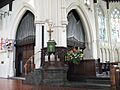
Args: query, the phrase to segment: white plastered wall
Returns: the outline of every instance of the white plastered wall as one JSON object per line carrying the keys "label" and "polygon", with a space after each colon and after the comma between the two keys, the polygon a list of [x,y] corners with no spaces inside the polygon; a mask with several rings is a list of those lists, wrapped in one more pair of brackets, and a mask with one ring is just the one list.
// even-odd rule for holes
{"label": "white plastered wall", "polygon": [[[96,33],[94,19],[94,11],[91,4],[91,10],[88,10],[88,7],[85,6],[83,0],[71,0],[67,1],[63,0],[55,0],[51,2],[50,0],[35,0],[35,2],[33,2],[33,0],[15,0],[13,3],[13,9],[11,13],[10,11],[10,15],[8,18],[4,18],[4,24],[2,29],[0,32],[1,37],[6,38],[14,39],[15,40],[17,28],[20,21],[22,17],[27,10],[31,11],[35,16],[35,25],[37,26],[39,26],[35,29],[39,31],[41,29],[41,25],[44,25],[45,29],[46,29],[45,38],[46,39],[44,45],[46,48],[46,44],[48,36],[47,30],[49,29],[47,24],[46,20],[51,20],[54,25],[54,27],[52,28],[54,31],[52,35],[52,39],[55,39],[56,43],[57,41],[57,46],[65,46],[66,48],[66,30],[67,18],[67,14],[70,10],[75,9],[76,9],[78,13],[82,19],[86,35],[86,49],[84,53],[85,53],[85,58],[93,58],[95,59],[97,55],[96,42],[96,37],[95,39]],[[11,77],[15,75],[15,46],[13,52],[10,52],[9,57],[8,59],[8,53],[6,52],[2,52],[0,55],[0,59],[5,62],[3,63],[5,64],[0,64],[0,77]],[[41,43],[36,42],[35,50],[35,54],[39,49],[40,51],[39,45],[41,48]],[[36,68],[39,68],[40,64],[40,61],[39,61],[35,61],[36,66],[37,64]],[[41,37],[38,37],[38,35],[35,37],[38,38],[37,40],[41,39]],[[38,60],[38,56],[36,56],[36,59]],[[8,23],[5,22],[6,19]],[[7,34],[6,32],[7,30]],[[38,2],[40,3],[37,3]],[[35,3],[35,6],[34,4]],[[66,11],[67,9],[67,12]]]}
{"label": "white plastered wall", "polygon": [[[6,39],[6,38],[15,40],[17,28],[20,21],[22,17],[27,10],[31,11],[34,15],[35,13],[33,2],[31,5],[31,1],[33,0],[17,0],[13,2],[13,7],[12,12],[8,12],[10,13],[10,15],[3,18],[3,27],[1,31],[0,29],[0,33],[3,33],[0,36],[1,37],[5,39]],[[1,77],[6,78],[15,76],[15,52],[16,54],[15,50],[15,46],[14,49],[14,50],[10,52],[4,51],[3,49],[0,53],[0,78]],[[9,9],[5,7],[8,7],[7,6],[3,7],[4,10],[8,10]],[[1,63],[1,62],[3,62],[5,63]]]}
{"label": "white plastered wall", "polygon": [[[103,42],[98,41],[99,45],[98,43],[98,58],[102,57],[100,56],[100,50],[104,50],[107,52],[102,54],[104,56],[101,56],[104,58],[101,58],[101,62],[103,62],[103,63],[107,61],[112,62],[119,62],[120,58],[119,56],[120,54],[120,50],[119,52],[120,48],[119,50],[120,43],[114,42],[116,40],[112,41],[111,40],[111,31],[110,24],[111,26],[110,20],[110,16],[112,11],[116,8],[120,9],[120,5],[119,7],[120,2],[116,3],[109,3],[109,9],[107,9],[106,4],[107,3],[101,0],[98,0],[97,5],[97,6],[100,5],[103,11],[103,13],[105,17],[105,29],[107,33],[107,36],[108,40]],[[115,48],[118,52],[118,56],[115,55]],[[95,30],[98,32],[98,25],[96,24],[97,29]],[[116,57],[118,57],[118,60],[115,60]],[[97,37],[99,37],[98,34],[99,36],[99,32],[97,35]],[[98,18],[96,17],[95,17],[96,19]]]}

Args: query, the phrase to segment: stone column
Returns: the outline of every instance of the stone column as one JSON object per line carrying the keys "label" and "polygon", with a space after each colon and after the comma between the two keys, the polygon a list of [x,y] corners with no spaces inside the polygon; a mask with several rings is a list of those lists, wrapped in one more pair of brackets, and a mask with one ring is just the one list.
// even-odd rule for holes
{"label": "stone column", "polygon": [[46,7],[45,9],[46,1],[47,0],[34,0],[35,4],[36,16],[35,15],[36,21],[45,21],[46,15],[45,16],[45,11]]}
{"label": "stone column", "polygon": [[100,47],[99,36],[99,32],[98,23],[97,10],[97,3],[94,3],[94,11],[95,19],[96,31],[96,38],[97,50],[97,58],[100,58]]}
{"label": "stone column", "polygon": [[41,60],[41,56],[42,42],[42,26],[44,26],[44,22],[46,17],[45,14],[45,10],[46,0],[34,0],[35,4],[35,8],[36,12],[35,17],[35,25],[36,29],[35,34],[36,32],[35,41],[35,49],[34,47],[35,52],[34,55],[35,53],[34,58],[35,68],[40,68]]}
{"label": "stone column", "polygon": [[61,35],[60,39],[61,39],[60,45],[67,47],[67,34],[65,33],[67,33],[66,29],[67,31],[66,26],[68,24],[67,19],[66,6],[66,1],[65,0],[61,0],[61,24],[62,26],[61,31]]}
{"label": "stone column", "polygon": [[51,5],[51,20],[53,24],[53,28],[51,29],[53,29],[52,38],[56,41],[57,45],[55,46],[65,46],[65,48],[67,44],[66,37],[66,31],[67,19],[66,15],[67,17],[66,12],[65,0],[52,0],[51,3],[52,7]]}
{"label": "stone column", "polygon": [[109,57],[110,55],[109,60],[111,62],[113,62],[113,54],[114,56],[113,52],[114,54],[112,47],[112,43],[113,45],[111,34],[112,36],[111,32],[112,33],[110,30],[110,24],[111,26],[109,15],[110,10],[108,9],[107,9],[106,22],[106,27],[108,32],[107,36],[108,35],[109,46],[110,50],[110,54]]}
{"label": "stone column", "polygon": [[41,62],[41,56],[42,42],[42,26],[44,26],[44,23],[41,21],[36,21],[35,23],[36,27],[36,31],[35,44],[35,54],[34,58],[35,64],[35,68],[40,68]]}

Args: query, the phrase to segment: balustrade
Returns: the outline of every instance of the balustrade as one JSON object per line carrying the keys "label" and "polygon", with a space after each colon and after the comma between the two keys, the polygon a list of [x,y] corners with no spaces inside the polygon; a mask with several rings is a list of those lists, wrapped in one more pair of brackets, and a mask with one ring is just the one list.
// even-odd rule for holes
{"label": "balustrade", "polygon": [[67,50],[67,48],[65,47],[55,47],[55,52],[53,53],[49,53],[47,52],[47,48],[44,48],[40,51],[42,51],[41,54],[41,65],[42,67],[46,67],[46,68],[50,66],[61,67],[64,65],[64,58],[66,57],[64,57]]}

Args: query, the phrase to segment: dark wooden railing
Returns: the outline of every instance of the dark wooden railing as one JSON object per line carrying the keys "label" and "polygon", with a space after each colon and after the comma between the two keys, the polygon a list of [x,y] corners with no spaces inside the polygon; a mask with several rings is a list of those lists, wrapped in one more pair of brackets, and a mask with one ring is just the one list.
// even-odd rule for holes
{"label": "dark wooden railing", "polygon": [[24,65],[25,72],[25,76],[26,75],[35,69],[35,66],[34,59],[36,55],[40,54],[40,51],[39,51],[33,55],[28,59]]}
{"label": "dark wooden railing", "polygon": [[[45,48],[41,49],[41,66],[43,67],[47,67],[52,65],[55,66],[60,67],[58,66],[63,66],[64,64],[65,52],[66,54],[67,48],[65,47],[55,47],[55,52],[53,53],[48,53],[47,50],[47,48]],[[53,54],[53,59],[52,57],[51,59],[52,55]],[[47,57],[47,58],[46,59],[46,57]]]}

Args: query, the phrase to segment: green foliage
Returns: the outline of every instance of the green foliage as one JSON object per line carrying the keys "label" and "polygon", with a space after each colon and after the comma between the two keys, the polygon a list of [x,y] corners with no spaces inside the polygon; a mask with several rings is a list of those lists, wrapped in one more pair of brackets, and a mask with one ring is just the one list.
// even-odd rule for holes
{"label": "green foliage", "polygon": [[71,62],[75,64],[79,63],[80,61],[81,60],[82,60],[84,55],[83,54],[82,50],[76,50],[75,53],[72,49],[71,51],[68,51],[65,56],[65,61],[67,62]]}

